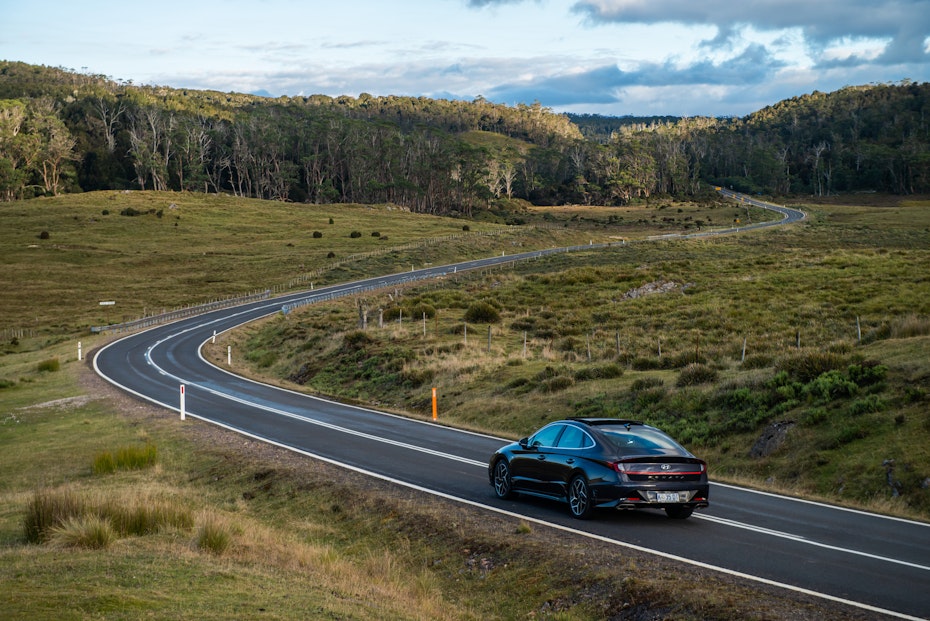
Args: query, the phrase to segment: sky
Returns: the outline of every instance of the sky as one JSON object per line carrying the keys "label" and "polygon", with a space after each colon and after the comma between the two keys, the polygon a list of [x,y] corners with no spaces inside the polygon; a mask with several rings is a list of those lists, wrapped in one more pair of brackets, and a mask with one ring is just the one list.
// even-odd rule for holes
{"label": "sky", "polygon": [[472,100],[479,97],[507,105],[538,103],[554,111],[610,115],[743,116],[784,99],[817,91],[830,92],[850,85],[930,81],[930,0],[389,0],[160,0],[156,2],[97,0],[0,0],[0,58],[106,76],[120,82],[279,96],[372,94]]}

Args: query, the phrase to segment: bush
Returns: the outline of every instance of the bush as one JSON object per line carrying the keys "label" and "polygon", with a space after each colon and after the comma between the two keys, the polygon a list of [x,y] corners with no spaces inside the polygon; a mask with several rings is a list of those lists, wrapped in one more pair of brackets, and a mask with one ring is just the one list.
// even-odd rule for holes
{"label": "bush", "polygon": [[204,551],[219,555],[226,551],[230,545],[232,540],[232,536],[228,529],[215,517],[209,516],[204,521],[199,528],[194,540],[195,547]]}
{"label": "bush", "polygon": [[352,231],[349,236],[354,239],[355,238],[360,238],[363,234],[359,231]]}
{"label": "bush", "polygon": [[69,519],[77,517],[84,513],[85,507],[83,500],[70,490],[56,490],[41,489],[35,491],[32,499],[26,510],[23,522],[24,537],[28,543],[44,543],[49,539],[52,529],[61,525]]}
{"label": "bush", "polygon": [[72,547],[92,549],[102,549],[107,547],[118,537],[108,520],[92,514],[79,516],[72,516],[50,530],[49,543],[56,547]]}
{"label": "bush", "polygon": [[847,370],[849,379],[860,387],[870,386],[878,383],[884,380],[887,374],[887,367],[875,361],[866,361],[861,364],[854,364],[849,366]]}
{"label": "bush", "polygon": [[481,301],[471,304],[466,310],[464,318],[467,322],[476,323],[496,323],[500,321],[500,312],[490,303],[486,301]]}
{"label": "bush", "polygon": [[381,237],[381,233],[377,231],[375,231],[371,233],[371,236],[374,237],[378,238]]}
{"label": "bush", "polygon": [[586,366],[574,372],[574,378],[577,382],[602,379],[611,379],[623,376],[623,369],[618,365],[614,363]]}
{"label": "bush", "polygon": [[323,233],[319,231],[315,231],[312,233],[312,237],[316,239],[318,239],[323,237]]}
{"label": "bush", "polygon": [[56,372],[60,370],[60,361],[56,358],[52,358],[38,363],[37,368],[38,372]]}
{"label": "bush", "polygon": [[664,384],[664,380],[656,377],[646,377],[635,380],[630,387],[631,392],[639,392],[653,388],[662,387]]}
{"label": "bush", "polygon": [[885,410],[887,406],[886,402],[877,395],[869,395],[863,398],[853,401],[849,406],[848,411],[851,416],[858,416],[864,414],[881,412]]}
{"label": "bush", "polygon": [[847,365],[842,355],[828,352],[810,352],[781,359],[776,365],[776,371],[785,371],[790,377],[805,383],[811,382],[826,372],[843,368]]}
{"label": "bush", "polygon": [[676,387],[681,387],[692,386],[716,381],[718,374],[716,370],[704,364],[698,363],[693,363],[686,366],[680,371],[679,376],[676,382]]}
{"label": "bush", "polygon": [[806,393],[815,398],[826,400],[853,396],[858,390],[858,386],[847,378],[844,374],[836,370],[831,370],[821,375],[811,382],[805,388]]}
{"label": "bush", "polygon": [[41,231],[38,237],[38,238],[42,240],[46,240],[50,238],[50,233],[47,231]]}
{"label": "bush", "polygon": [[543,382],[542,389],[546,392],[557,392],[569,388],[574,384],[574,380],[568,376],[560,375]]}
{"label": "bush", "polygon": [[105,474],[114,472],[118,470],[138,470],[154,465],[157,460],[157,449],[155,445],[147,445],[143,447],[127,447],[119,449],[115,455],[109,452],[100,453],[95,457],[93,468],[94,474]]}
{"label": "bush", "polygon": [[741,366],[746,369],[760,369],[772,366],[773,360],[771,356],[760,354],[748,356],[742,361]]}

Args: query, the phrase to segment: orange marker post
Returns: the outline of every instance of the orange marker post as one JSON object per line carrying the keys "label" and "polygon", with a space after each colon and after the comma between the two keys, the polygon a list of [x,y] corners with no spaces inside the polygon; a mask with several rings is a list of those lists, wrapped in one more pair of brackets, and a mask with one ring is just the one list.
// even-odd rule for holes
{"label": "orange marker post", "polygon": [[434,421],[437,420],[437,390],[434,386],[432,389],[432,417]]}

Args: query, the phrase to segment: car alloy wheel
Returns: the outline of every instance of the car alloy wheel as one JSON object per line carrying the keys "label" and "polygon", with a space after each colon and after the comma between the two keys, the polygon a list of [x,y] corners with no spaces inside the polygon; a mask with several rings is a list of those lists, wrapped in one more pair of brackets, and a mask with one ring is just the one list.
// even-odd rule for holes
{"label": "car alloy wheel", "polygon": [[568,499],[571,513],[575,518],[584,519],[590,517],[593,511],[593,504],[590,492],[590,488],[586,479],[582,476],[578,475],[571,480],[569,487]]}
{"label": "car alloy wheel", "polygon": [[509,464],[505,459],[501,459],[496,464],[494,470],[494,475],[493,480],[495,492],[499,499],[506,499],[512,496],[512,482]]}

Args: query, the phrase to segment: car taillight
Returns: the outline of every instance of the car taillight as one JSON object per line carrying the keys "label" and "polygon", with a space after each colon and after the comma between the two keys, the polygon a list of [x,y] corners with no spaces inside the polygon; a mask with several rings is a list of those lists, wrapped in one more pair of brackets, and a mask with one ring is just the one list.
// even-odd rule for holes
{"label": "car taillight", "polygon": [[620,461],[611,463],[612,469],[621,474],[647,475],[664,474],[691,475],[698,475],[706,473],[706,463],[703,462],[686,464],[694,469],[685,471],[680,470],[668,471],[655,470],[654,468],[650,468],[650,464],[645,464],[634,462],[625,462]]}

